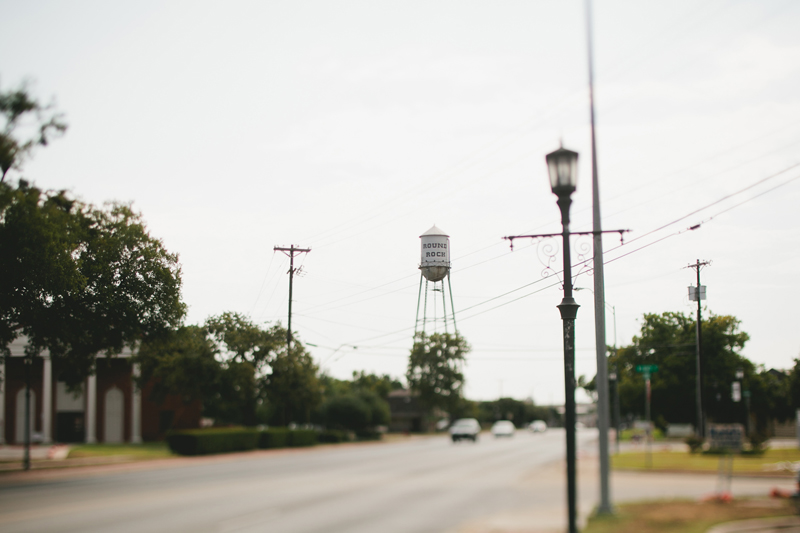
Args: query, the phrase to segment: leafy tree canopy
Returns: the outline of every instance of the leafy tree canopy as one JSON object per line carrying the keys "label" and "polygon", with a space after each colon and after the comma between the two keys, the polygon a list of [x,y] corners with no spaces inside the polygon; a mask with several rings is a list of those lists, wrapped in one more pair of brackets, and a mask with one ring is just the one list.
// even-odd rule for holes
{"label": "leafy tree canopy", "polygon": [[278,349],[282,347],[286,337],[286,331],[279,324],[263,329],[239,313],[225,312],[218,316],[210,317],[205,324],[205,328],[211,339],[216,345],[219,353],[223,360],[242,363],[246,362],[252,365],[258,373],[263,373],[276,356]]}
{"label": "leafy tree canopy", "polygon": [[72,199],[64,192],[44,192],[21,179],[16,187],[0,182],[0,297],[0,347],[7,353],[9,344],[21,334],[29,338],[28,350],[32,355],[48,348],[60,378],[75,387],[93,371],[95,354],[102,352],[113,355],[147,337],[179,324],[186,309],[180,298],[181,278],[177,255],[167,252],[161,241],[150,236],[140,215],[127,205],[112,203],[101,209]]}
{"label": "leafy tree canopy", "polygon": [[[659,314],[644,314],[640,336],[634,337],[631,345],[619,349],[610,359],[610,365],[616,367],[619,384],[621,412],[643,416],[645,404],[643,374],[636,372],[637,365],[656,364],[659,370],[651,376],[653,417],[672,423],[696,423],[696,381],[695,320],[690,316],[674,312]],[[739,353],[750,337],[739,329],[740,322],[735,317],[712,315],[702,322],[702,353],[704,361],[704,400],[706,413],[710,420],[725,422],[735,420],[730,392],[738,367],[744,371],[747,379],[756,375],[756,367]]]}
{"label": "leafy tree canopy", "polygon": [[[30,154],[36,145],[46,146],[52,138],[62,135],[68,127],[63,120],[63,115],[54,111],[52,105],[46,106],[41,105],[37,100],[29,95],[27,87],[24,83],[17,89],[4,92],[0,91],[0,118],[3,122],[0,126],[0,183],[4,183],[7,172],[12,168],[19,169],[24,161]],[[24,121],[28,124],[33,123],[34,127],[20,128],[29,130],[28,135],[20,134],[18,130],[23,118],[31,117],[33,120]]]}
{"label": "leafy tree canopy", "polygon": [[289,351],[284,344],[269,364],[270,372],[259,379],[259,385],[272,409],[274,422],[280,425],[285,425],[291,422],[306,423],[310,421],[312,412],[319,404],[321,400],[321,389],[317,374],[318,369],[312,358],[300,341],[295,338]]}
{"label": "leafy tree canopy", "polygon": [[470,350],[469,343],[458,334],[436,333],[429,336],[421,332],[416,337],[410,355],[406,377],[411,390],[418,393],[423,404],[430,410],[440,408],[449,413],[458,409],[462,394],[464,379],[462,368],[466,355]]}

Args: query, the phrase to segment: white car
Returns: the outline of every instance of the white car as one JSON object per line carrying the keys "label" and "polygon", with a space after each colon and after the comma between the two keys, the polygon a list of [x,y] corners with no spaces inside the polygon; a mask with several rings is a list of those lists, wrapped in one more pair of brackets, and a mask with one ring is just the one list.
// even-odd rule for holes
{"label": "white car", "polygon": [[477,439],[481,429],[477,420],[473,418],[465,418],[463,419],[459,419],[451,426],[449,431],[453,442],[456,442],[460,440],[465,439],[475,442]]}
{"label": "white car", "polygon": [[513,437],[515,433],[515,428],[514,424],[510,421],[506,420],[501,420],[494,423],[491,429],[492,434],[496,437]]}
{"label": "white car", "polygon": [[540,420],[535,420],[529,424],[530,431],[535,433],[544,432],[547,430],[547,425],[544,421]]}

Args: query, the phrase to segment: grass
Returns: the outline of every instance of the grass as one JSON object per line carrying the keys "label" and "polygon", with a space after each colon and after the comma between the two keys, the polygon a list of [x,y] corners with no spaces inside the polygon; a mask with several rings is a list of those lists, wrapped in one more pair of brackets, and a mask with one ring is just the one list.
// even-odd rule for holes
{"label": "grass", "polygon": [[673,501],[646,502],[618,505],[614,516],[591,517],[583,533],[703,533],[713,526],[722,523],[740,520],[778,516],[787,516],[796,514],[793,503],[788,500],[759,500],[736,500],[726,503],[715,502]]}
{"label": "grass", "polygon": [[[618,469],[693,472],[718,472],[721,455],[692,454],[685,452],[653,451],[651,455],[651,467],[647,463],[647,454],[643,452],[622,453],[611,457],[612,467]],[[733,474],[750,474],[770,472],[764,468],[784,462],[800,461],[800,449],[771,449],[758,456],[749,455],[743,456],[733,455]],[[795,475],[791,472],[784,470],[770,473],[791,477]]]}
{"label": "grass", "polygon": [[153,442],[135,445],[133,444],[85,444],[72,447],[69,452],[68,459],[97,457],[124,456],[134,460],[146,460],[171,457],[176,456],[169,449],[165,442]]}
{"label": "grass", "polygon": [[[620,436],[620,441],[633,441],[635,436],[643,440],[645,435],[645,431],[640,429],[626,429],[621,431]],[[660,441],[664,440],[664,434],[660,429],[656,428],[653,431],[652,437],[654,441]]]}

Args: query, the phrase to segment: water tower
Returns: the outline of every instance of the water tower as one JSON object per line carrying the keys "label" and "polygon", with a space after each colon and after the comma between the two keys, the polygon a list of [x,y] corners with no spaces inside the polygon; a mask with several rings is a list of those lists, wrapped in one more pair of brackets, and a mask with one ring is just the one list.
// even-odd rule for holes
{"label": "water tower", "polygon": [[[426,333],[427,328],[431,329],[430,333],[442,332],[447,333],[451,331],[457,334],[452,292],[450,281],[450,247],[449,236],[435,225],[420,236],[421,242],[421,260],[419,268],[421,272],[415,328],[415,334],[419,332]],[[445,290],[445,278],[447,283]]]}

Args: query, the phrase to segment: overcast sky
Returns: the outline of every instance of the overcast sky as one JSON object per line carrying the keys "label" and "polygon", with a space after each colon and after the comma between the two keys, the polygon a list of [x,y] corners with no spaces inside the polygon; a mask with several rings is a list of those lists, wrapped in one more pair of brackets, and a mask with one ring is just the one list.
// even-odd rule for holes
{"label": "overcast sky", "polygon": [[[549,188],[544,156],[562,144],[580,153],[580,175],[572,211],[574,231],[591,230],[591,170],[585,11],[583,1],[507,1],[58,2],[0,0],[0,89],[8,90],[29,79],[32,93],[66,113],[68,134],[37,154],[20,174],[44,189],[66,189],[87,202],[129,201],[147,220],[149,231],[181,258],[189,324],[228,310],[242,313],[261,323],[287,320],[289,258],[272,248],[293,244],[313,250],[297,258],[304,271],[295,279],[293,328],[328,374],[346,379],[355,369],[404,376],[413,335],[419,283],[419,236],[435,224],[450,234],[453,290],[458,328],[473,347],[466,369],[468,398],[531,397],[539,404],[564,401],[559,282],[554,276],[542,278],[544,243],[517,241],[513,253],[502,236],[560,231],[559,212]],[[736,316],[751,338],[743,354],[765,367],[788,368],[800,354],[800,283],[800,30],[800,3],[793,1],[597,1],[594,6],[598,165],[604,229],[631,229],[622,247],[617,236],[606,236],[607,343],[625,345],[639,332],[643,313],[695,312],[686,292],[696,274],[685,266],[699,259],[713,262],[701,272],[708,289],[707,313]],[[577,374],[595,375],[592,292],[577,291]],[[573,257],[590,250],[590,241],[575,239]],[[574,284],[592,288],[591,276],[581,272]]]}

